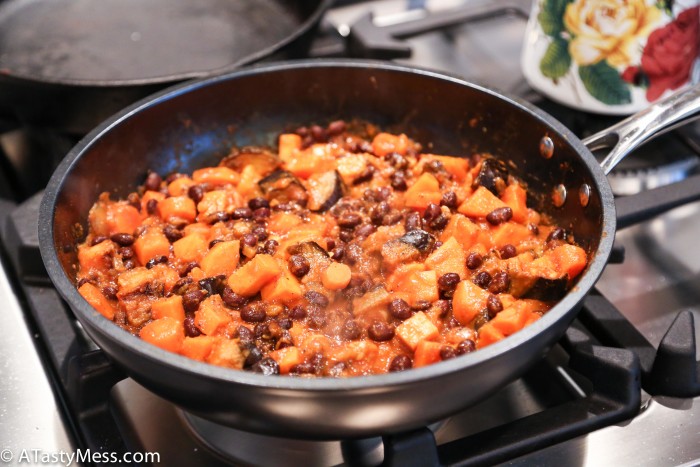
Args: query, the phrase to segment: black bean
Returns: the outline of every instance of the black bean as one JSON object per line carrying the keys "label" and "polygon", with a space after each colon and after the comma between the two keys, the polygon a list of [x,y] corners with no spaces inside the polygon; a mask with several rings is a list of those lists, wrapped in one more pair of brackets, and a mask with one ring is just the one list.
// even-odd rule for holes
{"label": "black bean", "polygon": [[477,330],[479,329],[490,320],[489,314],[487,309],[482,309],[477,315],[474,319],[473,322],[474,329]]}
{"label": "black bean", "polygon": [[436,230],[440,230],[444,229],[447,225],[448,224],[448,220],[446,216],[442,214],[440,214],[433,220],[429,223],[429,225],[432,229]]}
{"label": "black bean", "polygon": [[405,173],[398,171],[390,176],[390,181],[391,187],[398,191],[405,191],[407,188],[407,183]]}
{"label": "black bean", "polygon": [[503,305],[500,299],[494,295],[489,295],[487,302],[487,309],[489,313],[489,318],[494,318],[499,312],[503,310]]}
{"label": "black bean", "polygon": [[330,302],[328,298],[323,294],[316,291],[310,290],[312,291],[307,291],[303,296],[312,304],[322,308],[328,306]]}
{"label": "black bean", "polygon": [[311,306],[307,308],[308,312],[308,324],[310,328],[317,329],[322,329],[326,325],[327,319],[325,311],[317,306]]}
{"label": "black bean", "polygon": [[440,356],[442,360],[446,360],[451,359],[457,356],[457,353],[455,349],[451,346],[447,345],[443,345],[440,349]]}
{"label": "black bean", "polygon": [[342,228],[353,228],[361,223],[362,219],[360,215],[356,213],[352,212],[343,212],[337,220],[338,225]]}
{"label": "black bean", "polygon": [[455,273],[446,273],[438,278],[438,286],[440,290],[454,290],[461,279],[460,278],[459,274]]}
{"label": "black bean", "polygon": [[499,250],[500,255],[502,260],[503,259],[508,259],[517,256],[517,251],[514,245],[510,244],[507,244],[502,246]]}
{"label": "black bean", "polygon": [[559,227],[555,227],[549,234],[546,239],[546,242],[549,242],[557,240],[565,240],[566,238],[566,232],[563,228]]}
{"label": "black bean", "polygon": [[403,170],[409,168],[409,163],[407,159],[400,154],[396,153],[392,153],[387,156],[387,160],[389,164],[398,170]]}
{"label": "black bean", "polygon": [[152,191],[158,191],[162,182],[162,178],[157,173],[153,172],[149,172],[144,183],[144,189]]}
{"label": "black bean", "polygon": [[172,291],[176,294],[181,295],[185,294],[189,289],[186,287],[193,282],[192,277],[188,276],[178,280],[173,286]]}
{"label": "black bean", "polygon": [[145,266],[148,270],[152,268],[158,264],[162,264],[167,263],[169,257],[162,255],[153,258],[148,261]]}
{"label": "black bean", "polygon": [[172,243],[182,238],[183,234],[181,230],[177,229],[174,225],[168,224],[163,227],[163,233],[169,241]]}
{"label": "black bean", "polygon": [[250,367],[253,372],[260,373],[267,376],[279,374],[280,370],[279,365],[275,360],[269,357],[265,357]]}
{"label": "black bean", "polygon": [[255,338],[254,333],[252,330],[245,326],[242,325],[237,328],[238,337],[240,341],[241,345],[246,346],[250,345]]}
{"label": "black bean", "polygon": [[318,125],[312,125],[310,128],[310,133],[313,139],[317,142],[326,142],[328,138],[328,136],[325,129]]}
{"label": "black bean", "polygon": [[381,225],[388,226],[393,225],[398,223],[402,220],[403,216],[401,212],[397,210],[393,209],[384,216],[381,222]]}
{"label": "black bean", "polygon": [[411,358],[405,355],[397,355],[391,360],[388,371],[393,372],[404,371],[412,368],[412,362]]}
{"label": "black bean", "polygon": [[249,208],[254,211],[260,208],[269,208],[270,206],[269,202],[264,198],[260,197],[256,197],[249,200],[248,203]]}
{"label": "black bean", "polygon": [[187,313],[191,313],[195,312],[198,308],[201,301],[205,299],[207,295],[207,291],[200,289],[196,289],[187,292],[183,296],[182,301],[183,307]]}
{"label": "black bean", "polygon": [[241,310],[240,313],[241,319],[247,322],[252,323],[259,323],[265,321],[266,315],[264,304],[257,302],[246,304]]}
{"label": "black bean", "polygon": [[138,193],[132,192],[127,196],[127,200],[129,204],[135,208],[140,212],[141,210],[141,201],[140,197]]}
{"label": "black bean", "polygon": [[251,233],[246,233],[248,234],[244,234],[241,238],[241,241],[242,245],[246,246],[250,246],[252,247],[257,245],[258,240],[257,236]]}
{"label": "black bean", "polygon": [[394,328],[388,324],[384,322],[380,321],[375,321],[368,327],[367,332],[369,337],[373,340],[379,342],[387,341],[393,338],[395,334]]}
{"label": "black bean", "polygon": [[345,321],[341,329],[341,337],[346,340],[355,340],[361,337],[362,331],[358,323],[354,319],[350,319]]}
{"label": "black bean", "polygon": [[131,246],[134,242],[134,236],[128,233],[115,233],[110,236],[111,240],[121,246]]}
{"label": "black bean", "polygon": [[265,220],[270,217],[271,213],[271,212],[270,208],[266,207],[262,207],[257,209],[256,209],[252,212],[252,216],[254,220],[258,221],[263,220]]}
{"label": "black bean", "polygon": [[391,194],[391,190],[390,188],[385,186],[381,186],[381,187],[374,188],[373,193],[374,193],[374,197],[376,201],[382,201],[388,199]]}
{"label": "black bean", "polygon": [[431,302],[430,302],[426,300],[419,300],[413,304],[411,308],[415,311],[425,311],[431,308]]}
{"label": "black bean", "polygon": [[219,294],[223,293],[224,288],[228,288],[226,285],[226,276],[222,275],[217,276],[208,277],[199,281],[198,282],[199,287],[207,291],[208,294],[211,295]]}
{"label": "black bean", "polygon": [[104,236],[96,236],[90,241],[91,246],[93,246],[103,242],[107,240],[108,237]]}
{"label": "black bean", "polygon": [[331,251],[336,247],[336,242],[333,238],[329,237],[328,236],[325,240],[326,244],[326,250],[330,252]]}
{"label": "black bean", "polygon": [[118,252],[121,256],[123,260],[132,259],[135,255],[135,254],[134,250],[130,247],[123,247],[118,249]]}
{"label": "black bean", "polygon": [[442,205],[447,207],[451,209],[453,209],[457,207],[457,202],[458,202],[456,193],[452,191],[448,191],[448,192],[443,193],[440,203]]}
{"label": "black bean", "polygon": [[209,249],[213,248],[216,244],[225,242],[221,239],[214,239],[210,241],[208,245]]}
{"label": "black bean", "polygon": [[372,222],[376,225],[381,225],[385,215],[389,213],[391,209],[391,207],[388,202],[383,201],[372,207],[369,211],[369,216]]}
{"label": "black bean", "polygon": [[268,240],[264,243],[264,253],[271,255],[274,255],[276,251],[279,244],[276,240],[272,239]]}
{"label": "black bean", "polygon": [[343,257],[345,252],[345,248],[343,246],[339,246],[334,248],[331,252],[331,258],[336,261],[340,261]]}
{"label": "black bean", "polygon": [[253,214],[253,211],[248,207],[240,207],[234,209],[231,215],[231,219],[235,220],[242,219],[248,219],[252,218]]}
{"label": "black bean", "polygon": [[399,298],[391,301],[388,306],[388,310],[391,315],[395,318],[400,320],[404,320],[410,318],[413,313],[409,304],[404,300]]}
{"label": "black bean", "polygon": [[217,211],[211,215],[207,216],[207,221],[213,224],[213,223],[220,222],[226,222],[230,218],[229,214],[224,211]]}
{"label": "black bean", "polygon": [[349,242],[353,240],[354,238],[354,233],[352,230],[342,229],[339,233],[339,239],[344,242]]}
{"label": "black bean", "polygon": [[187,337],[195,337],[200,336],[201,332],[195,324],[194,320],[194,316],[190,314],[190,315],[186,316],[184,322],[184,332]]}
{"label": "black bean", "polygon": [[504,223],[508,221],[512,218],[513,213],[511,208],[506,206],[495,209],[486,215],[486,219],[490,224],[494,225],[498,225]]}
{"label": "black bean", "polygon": [[476,350],[476,345],[474,341],[470,339],[465,339],[458,344],[456,350],[457,355],[463,355],[467,353],[474,352],[472,351]]}
{"label": "black bean", "polygon": [[296,305],[289,311],[289,315],[292,320],[300,320],[304,319],[307,315],[307,308],[302,305]]}
{"label": "black bean", "polygon": [[327,133],[332,136],[335,136],[341,134],[346,128],[346,123],[342,120],[335,120],[337,121],[330,122],[327,127]]}
{"label": "black bean", "polygon": [[434,203],[429,203],[426,208],[423,214],[423,218],[426,222],[430,222],[436,218],[441,214],[441,210],[439,205]]}
{"label": "black bean", "polygon": [[423,172],[436,173],[444,171],[444,166],[442,162],[436,159],[432,159],[424,164],[423,168]]}
{"label": "black bean", "polygon": [[358,177],[353,180],[353,185],[358,185],[370,181],[373,177],[376,170],[374,166],[368,164],[363,171]]}
{"label": "black bean", "polygon": [[295,133],[302,137],[304,137],[308,136],[310,132],[308,127],[303,126],[298,128],[293,132]]}
{"label": "black bean", "polygon": [[256,346],[254,346],[249,349],[249,353],[244,362],[244,367],[250,367],[255,364],[259,362],[263,359],[263,352]]}
{"label": "black bean", "polygon": [[111,285],[106,285],[102,290],[103,294],[108,298],[113,300],[117,298],[117,291],[118,291],[116,287]]}
{"label": "black bean", "polygon": [[189,198],[190,198],[196,203],[200,203],[204,196],[204,190],[202,186],[200,185],[193,185],[191,186],[190,186],[187,193],[188,193]]}
{"label": "black bean", "polygon": [[355,236],[359,241],[366,238],[370,235],[376,231],[376,227],[371,224],[364,224],[357,227],[354,232]]}
{"label": "black bean", "polygon": [[293,255],[289,257],[288,263],[290,272],[297,277],[300,278],[306,275],[310,270],[310,264],[308,260],[304,256],[300,255]]}
{"label": "black bean", "polygon": [[423,230],[422,220],[420,214],[416,212],[410,212],[406,217],[404,225],[405,229],[407,232],[415,230]]}
{"label": "black bean", "polygon": [[290,329],[293,325],[292,319],[287,317],[282,317],[284,318],[278,318],[278,322],[281,328],[286,330]]}
{"label": "black bean", "polygon": [[473,278],[473,282],[478,286],[484,289],[488,287],[492,280],[492,279],[491,275],[487,272],[483,271],[479,273]]}
{"label": "black bean", "polygon": [[495,294],[507,292],[510,287],[510,278],[507,272],[503,271],[498,271],[500,272],[495,273],[491,282],[488,288],[490,292]]}
{"label": "black bean", "polygon": [[439,314],[439,317],[444,318],[448,315],[452,308],[452,304],[451,300],[442,299],[435,302],[434,305]]}
{"label": "black bean", "polygon": [[362,260],[363,256],[363,250],[361,246],[355,243],[350,243],[352,244],[347,245],[345,251],[345,256],[347,264],[353,265]]}
{"label": "black bean", "polygon": [[284,331],[282,335],[278,338],[276,343],[275,345],[275,349],[279,349],[294,346],[294,343],[292,338],[288,331]]}
{"label": "black bean", "polygon": [[258,241],[265,241],[268,237],[269,235],[265,227],[260,225],[256,225],[251,231],[251,233],[257,237]]}
{"label": "black bean", "polygon": [[480,254],[473,252],[472,252],[468,255],[466,263],[467,267],[471,270],[474,270],[480,267],[483,263],[483,258]]}
{"label": "black bean", "polygon": [[123,264],[124,268],[128,270],[133,269],[135,266],[135,262],[134,264],[133,260],[130,259],[123,262]]}
{"label": "black bean", "polygon": [[152,215],[156,213],[158,202],[157,200],[152,198],[147,201],[146,206],[147,214]]}
{"label": "black bean", "polygon": [[243,296],[236,293],[229,287],[225,286],[221,292],[221,296],[224,304],[232,308],[237,309],[243,306],[247,301],[246,297]]}
{"label": "black bean", "polygon": [[536,224],[532,223],[528,223],[527,226],[528,230],[534,235],[536,236],[539,235],[539,228]]}
{"label": "black bean", "polygon": [[180,277],[185,276],[191,272],[194,268],[199,267],[199,264],[196,262],[190,262],[180,271]]}

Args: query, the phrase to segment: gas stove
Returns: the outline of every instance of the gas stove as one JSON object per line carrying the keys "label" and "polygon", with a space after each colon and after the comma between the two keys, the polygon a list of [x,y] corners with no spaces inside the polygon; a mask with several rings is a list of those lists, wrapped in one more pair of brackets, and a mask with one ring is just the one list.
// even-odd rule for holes
{"label": "gas stove", "polygon": [[[315,441],[275,438],[224,428],[184,412],[127,378],[85,334],[48,279],[38,251],[37,216],[42,191],[52,169],[77,138],[47,129],[11,129],[0,136],[0,240],[2,264],[0,271],[0,314],[3,318],[3,337],[0,341],[0,450],[9,449],[14,458],[9,462],[0,454],[0,463],[17,464],[20,454],[92,452],[120,456],[126,453],[158,453],[157,465],[700,465],[700,370],[697,339],[700,327],[700,252],[693,243],[700,232],[700,126],[696,124],[666,135],[637,151],[611,177],[621,226],[611,262],[567,334],[531,371],[478,404],[439,423],[410,432],[359,440]],[[545,109],[581,137],[614,123],[614,118],[580,113],[552,103],[528,88],[518,65],[531,0],[344,1],[338,1],[326,14],[309,53],[316,57],[357,56],[379,58],[449,72],[524,98]]]}

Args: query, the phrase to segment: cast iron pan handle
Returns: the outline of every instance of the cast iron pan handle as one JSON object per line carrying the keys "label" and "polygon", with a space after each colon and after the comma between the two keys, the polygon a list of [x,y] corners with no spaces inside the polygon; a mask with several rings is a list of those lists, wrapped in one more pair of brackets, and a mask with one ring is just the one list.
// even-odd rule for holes
{"label": "cast iron pan handle", "polygon": [[611,151],[601,164],[602,169],[606,175],[628,154],[646,141],[700,117],[700,84],[696,84],[690,88],[676,92],[607,129],[583,139],[583,143],[592,151],[612,147]]}

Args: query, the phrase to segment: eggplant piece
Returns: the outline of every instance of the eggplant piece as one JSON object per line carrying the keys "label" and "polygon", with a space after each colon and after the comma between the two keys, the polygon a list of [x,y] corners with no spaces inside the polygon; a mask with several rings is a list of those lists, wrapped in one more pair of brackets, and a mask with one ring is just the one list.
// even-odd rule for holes
{"label": "eggplant piece", "polygon": [[236,171],[241,172],[247,166],[252,165],[259,174],[264,177],[278,169],[281,165],[281,160],[273,153],[263,148],[251,147],[245,147],[241,149],[233,149],[230,154],[221,161],[219,165],[227,167]]}
{"label": "eggplant piece", "polygon": [[344,195],[346,188],[339,173],[335,170],[319,174],[314,174],[308,180],[308,193],[309,197],[307,206],[311,211],[320,212],[325,212],[336,204]]}
{"label": "eggplant piece", "polygon": [[505,162],[492,158],[488,158],[483,160],[478,174],[473,183],[473,188],[480,186],[485,187],[495,195],[500,197],[507,185],[508,175],[508,171]]}
{"label": "eggplant piece", "polygon": [[384,244],[381,249],[382,263],[387,270],[391,271],[397,268],[398,266],[419,260],[421,256],[421,251],[415,246],[400,239],[393,239]]}
{"label": "eggplant piece", "polygon": [[305,206],[308,200],[308,195],[305,188],[297,178],[290,172],[278,169],[273,172],[258,182],[263,194],[272,205],[276,205],[288,203],[295,203],[301,206]]}
{"label": "eggplant piece", "polygon": [[412,246],[419,250],[420,252],[424,253],[432,250],[436,240],[432,235],[425,231],[420,229],[416,229],[408,232],[398,239],[399,241]]}
{"label": "eggplant piece", "polygon": [[563,276],[555,279],[551,279],[540,277],[537,278],[526,293],[519,298],[535,299],[543,301],[553,301],[561,299],[568,292],[568,275]]}

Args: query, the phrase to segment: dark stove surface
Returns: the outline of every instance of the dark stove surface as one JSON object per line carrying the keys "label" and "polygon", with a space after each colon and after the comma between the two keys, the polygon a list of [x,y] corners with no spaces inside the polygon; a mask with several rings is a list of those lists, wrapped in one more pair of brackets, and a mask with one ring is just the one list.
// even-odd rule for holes
{"label": "dark stove surface", "polygon": [[[3,134],[0,143],[6,157],[0,157],[0,244],[4,249],[0,271],[0,311],[10,338],[0,341],[0,360],[5,361],[0,382],[0,432],[9,434],[9,446],[12,450],[38,448],[50,451],[84,449],[100,452],[159,452],[161,465],[218,465],[241,464],[284,465],[431,465],[700,465],[700,366],[697,361],[700,312],[700,250],[693,245],[700,230],[700,202],[691,202],[617,233],[615,263],[609,265],[566,337],[532,370],[481,403],[428,428],[382,438],[318,443],[274,439],[218,427],[185,413],[126,378],[87,337],[48,280],[39,255],[36,229],[38,204],[50,170],[75,139],[49,131],[34,139],[37,128]],[[312,49],[313,56],[346,55],[350,27],[374,11],[375,26],[385,27],[383,39],[401,43],[374,50],[355,38],[354,54],[388,54],[403,63],[447,71],[527,99],[549,112],[582,137],[613,123],[613,119],[575,112],[552,103],[531,91],[520,73],[519,56],[531,1],[440,0],[424,1],[385,0],[370,2],[341,1],[328,13]],[[700,127],[695,124],[643,148],[611,180],[621,193],[656,187],[696,173],[700,142]],[[669,195],[658,191],[619,200],[619,213],[649,210],[666,201]],[[696,175],[684,184],[685,202],[700,199],[700,177]],[[27,139],[50,155],[43,159],[22,142]],[[436,28],[435,21],[448,19],[449,27]],[[407,45],[413,54],[403,57]]]}

